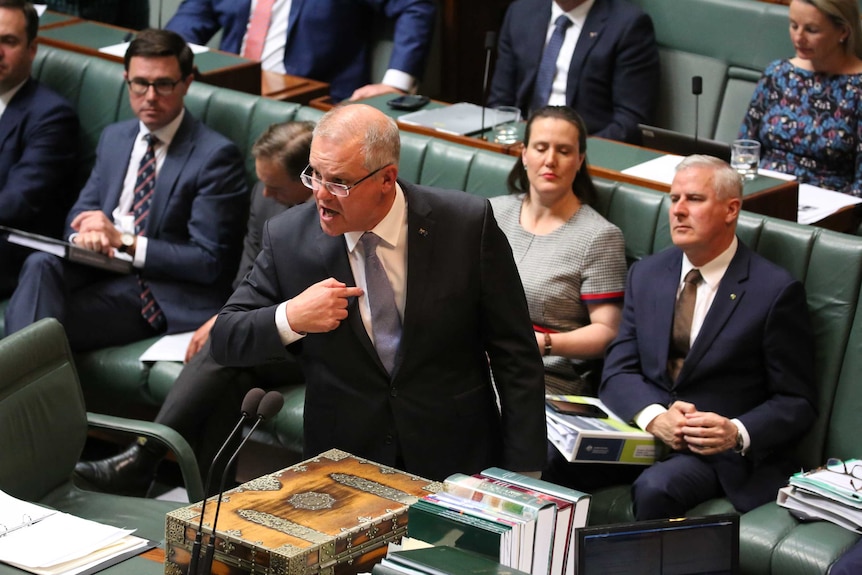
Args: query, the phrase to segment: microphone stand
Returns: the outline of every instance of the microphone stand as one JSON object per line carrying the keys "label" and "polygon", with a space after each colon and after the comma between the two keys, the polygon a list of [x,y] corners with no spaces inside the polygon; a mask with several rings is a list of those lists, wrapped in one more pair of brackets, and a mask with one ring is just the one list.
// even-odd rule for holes
{"label": "microphone stand", "polygon": [[481,121],[482,134],[481,139],[488,141],[488,136],[485,132],[485,113],[487,105],[488,96],[489,76],[491,55],[496,43],[496,33],[492,31],[488,31],[485,35],[485,59],[483,83]]}

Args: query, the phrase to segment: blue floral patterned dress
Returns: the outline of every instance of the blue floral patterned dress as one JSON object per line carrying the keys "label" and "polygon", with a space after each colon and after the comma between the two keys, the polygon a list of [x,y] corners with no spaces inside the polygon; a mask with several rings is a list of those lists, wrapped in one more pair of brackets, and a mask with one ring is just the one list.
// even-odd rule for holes
{"label": "blue floral patterned dress", "polygon": [[862,195],[862,74],[830,75],[800,69],[787,60],[780,60],[770,64],[759,81],[738,137],[761,141],[762,146],[760,167],[794,175],[802,182],[858,196]]}

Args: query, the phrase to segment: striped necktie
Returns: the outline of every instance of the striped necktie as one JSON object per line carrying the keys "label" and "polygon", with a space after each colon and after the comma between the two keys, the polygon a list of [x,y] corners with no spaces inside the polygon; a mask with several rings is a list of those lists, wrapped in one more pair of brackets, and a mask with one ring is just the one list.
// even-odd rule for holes
{"label": "striped necktie", "polygon": [[[156,166],[155,149],[160,143],[157,137],[152,134],[148,134],[143,137],[147,143],[147,149],[142,159],[138,170],[134,193],[133,207],[135,234],[142,236],[146,235],[146,225],[155,188]],[[147,283],[138,276],[138,282],[141,290],[140,294],[141,302],[141,314],[153,328],[156,332],[163,332],[166,326],[166,320]]]}

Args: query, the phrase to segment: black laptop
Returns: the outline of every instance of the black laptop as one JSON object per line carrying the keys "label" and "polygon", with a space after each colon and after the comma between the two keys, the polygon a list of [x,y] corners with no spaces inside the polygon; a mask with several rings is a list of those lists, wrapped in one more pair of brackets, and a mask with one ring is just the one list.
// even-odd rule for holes
{"label": "black laptop", "polygon": [[575,575],[736,575],[740,574],[739,561],[739,519],[737,515],[726,514],[704,517],[655,520],[587,527],[577,530],[576,563]]}
{"label": "black laptop", "polygon": [[642,139],[641,146],[673,154],[685,156],[693,154],[703,154],[717,157],[730,163],[731,153],[731,145],[720,141],[702,138],[695,139],[694,136],[658,127],[640,124],[641,135]]}

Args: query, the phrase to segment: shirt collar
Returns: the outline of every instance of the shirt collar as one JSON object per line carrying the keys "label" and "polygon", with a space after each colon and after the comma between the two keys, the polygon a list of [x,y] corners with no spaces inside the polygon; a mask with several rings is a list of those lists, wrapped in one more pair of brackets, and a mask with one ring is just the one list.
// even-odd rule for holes
{"label": "shirt collar", "polygon": [[176,118],[166,125],[151,132],[142,122],[139,122],[139,138],[141,138],[147,134],[151,133],[156,136],[165,149],[169,147],[184,117],[185,109],[183,108],[177,116]]}
{"label": "shirt collar", "polygon": [[[738,248],[738,240],[735,234],[729,247],[712,260],[699,268],[704,281],[708,285],[713,287],[718,285],[730,264]],[[689,260],[685,254],[683,254],[682,266],[680,282],[689,271],[695,267]]]}
{"label": "shirt collar", "polygon": [[[382,241],[392,247],[397,246],[400,239],[406,213],[406,199],[400,185],[396,181],[395,192],[395,197],[392,206],[387,214],[371,231],[381,238]],[[352,231],[344,234],[347,245],[348,251],[352,253],[362,235],[366,232],[364,231]]]}
{"label": "shirt collar", "polygon": [[3,111],[8,105],[17,93],[29,79],[29,77],[19,84],[8,90],[4,93],[0,94],[0,111]]}
{"label": "shirt collar", "polygon": [[551,22],[555,22],[559,15],[565,14],[573,23],[578,29],[582,29],[584,25],[589,11],[593,5],[595,0],[588,0],[568,12],[563,11],[556,2],[552,2],[552,7]]}

